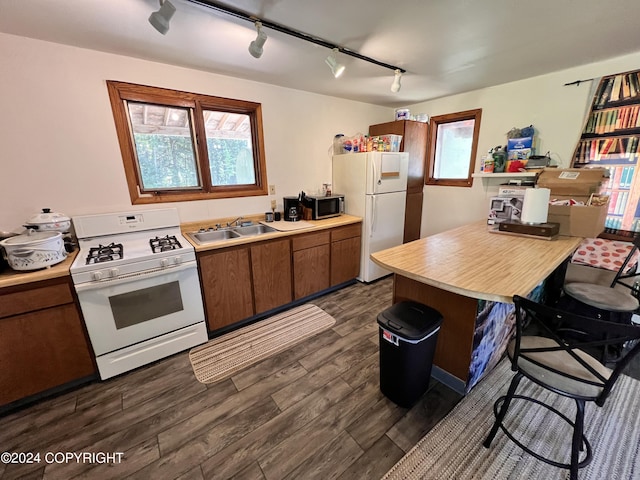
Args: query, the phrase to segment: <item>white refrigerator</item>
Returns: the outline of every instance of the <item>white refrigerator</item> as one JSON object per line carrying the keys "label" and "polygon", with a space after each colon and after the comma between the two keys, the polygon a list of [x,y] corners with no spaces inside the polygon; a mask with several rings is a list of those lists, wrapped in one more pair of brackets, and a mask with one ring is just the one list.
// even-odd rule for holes
{"label": "white refrigerator", "polygon": [[403,242],[408,163],[408,153],[371,152],[333,155],[332,174],[333,192],[345,195],[345,213],[363,218],[362,231],[362,242],[359,281],[370,282],[391,273],[370,260],[370,254],[387,248],[399,245]]}

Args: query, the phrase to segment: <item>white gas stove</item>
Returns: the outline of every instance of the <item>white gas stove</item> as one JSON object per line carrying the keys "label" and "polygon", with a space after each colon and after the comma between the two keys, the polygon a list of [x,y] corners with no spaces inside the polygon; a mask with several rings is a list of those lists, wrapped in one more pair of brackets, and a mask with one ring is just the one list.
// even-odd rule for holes
{"label": "white gas stove", "polygon": [[72,218],[80,250],[70,269],[71,274],[97,361],[101,378],[105,379],[202,343],[208,340],[204,318],[204,312],[194,248],[181,234],[177,209],[158,209],[139,211],[80,216]]}

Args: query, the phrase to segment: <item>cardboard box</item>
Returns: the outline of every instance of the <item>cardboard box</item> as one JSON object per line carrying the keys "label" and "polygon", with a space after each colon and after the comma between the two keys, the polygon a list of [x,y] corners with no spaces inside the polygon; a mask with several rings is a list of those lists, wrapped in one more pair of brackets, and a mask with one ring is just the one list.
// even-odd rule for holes
{"label": "cardboard box", "polygon": [[575,205],[571,206],[551,205],[549,207],[548,222],[560,223],[559,235],[574,236],[590,238],[594,238],[603,232],[608,206],[597,206]]}
{"label": "cardboard box", "polygon": [[[604,168],[561,169],[545,168],[538,178],[537,186],[551,189],[551,199],[572,199],[582,202],[587,203],[591,194],[598,192],[606,172]],[[560,223],[560,235],[596,238],[604,229],[604,225],[607,214],[608,206],[568,205],[549,205],[548,222]]]}

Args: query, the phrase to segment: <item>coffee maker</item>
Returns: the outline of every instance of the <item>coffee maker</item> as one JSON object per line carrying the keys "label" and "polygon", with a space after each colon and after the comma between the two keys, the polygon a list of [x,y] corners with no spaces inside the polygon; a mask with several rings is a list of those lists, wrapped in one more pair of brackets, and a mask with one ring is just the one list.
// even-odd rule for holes
{"label": "coffee maker", "polygon": [[302,217],[302,206],[298,196],[287,196],[283,198],[283,215],[285,221],[299,221]]}

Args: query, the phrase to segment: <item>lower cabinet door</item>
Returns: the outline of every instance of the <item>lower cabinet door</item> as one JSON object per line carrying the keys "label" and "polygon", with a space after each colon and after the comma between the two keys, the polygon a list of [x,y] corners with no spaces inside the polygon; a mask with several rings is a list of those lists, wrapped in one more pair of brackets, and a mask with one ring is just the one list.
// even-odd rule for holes
{"label": "lower cabinet door", "polygon": [[251,246],[251,256],[252,276],[254,289],[255,313],[258,314],[286,304],[292,301],[292,281],[290,240],[288,238],[263,243]]}
{"label": "lower cabinet door", "polygon": [[234,249],[227,249],[217,252],[209,252],[201,254],[199,258],[204,300],[207,317],[208,328],[213,331],[250,317],[254,314],[251,279],[251,273],[249,251],[247,246]]}
{"label": "lower cabinet door", "polygon": [[326,289],[330,287],[330,260],[330,245],[326,244],[293,252],[294,290],[294,297],[296,300]]}
{"label": "lower cabinet door", "polygon": [[331,242],[331,277],[330,282],[332,286],[352,280],[358,276],[360,271],[360,254],[361,238],[359,236]]}
{"label": "lower cabinet door", "polygon": [[83,328],[81,319],[75,304],[68,304],[0,319],[0,406],[95,374],[95,369]]}

